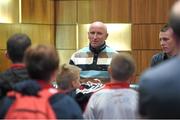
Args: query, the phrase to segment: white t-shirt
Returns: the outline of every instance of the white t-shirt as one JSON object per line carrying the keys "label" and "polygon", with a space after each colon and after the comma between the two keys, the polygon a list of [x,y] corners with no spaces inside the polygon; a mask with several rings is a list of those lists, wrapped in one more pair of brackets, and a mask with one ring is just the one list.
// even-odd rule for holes
{"label": "white t-shirt", "polygon": [[90,99],[87,105],[86,109],[84,113],[84,118],[87,119],[133,119],[138,118],[138,108],[137,110],[138,102],[138,95],[137,91],[133,90],[129,88],[122,88],[118,89],[103,89],[93,94]]}

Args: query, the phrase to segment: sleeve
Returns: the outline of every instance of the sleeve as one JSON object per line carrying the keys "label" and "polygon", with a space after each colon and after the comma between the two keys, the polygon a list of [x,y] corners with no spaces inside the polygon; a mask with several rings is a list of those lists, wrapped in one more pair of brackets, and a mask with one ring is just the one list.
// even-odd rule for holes
{"label": "sleeve", "polygon": [[75,103],[74,99],[66,95],[62,94],[57,94],[55,95],[50,99],[50,103],[56,115],[57,119],[80,119],[84,118],[82,116],[82,112],[80,108],[76,102]]}
{"label": "sleeve", "polygon": [[15,100],[8,97],[6,97],[0,100],[0,107],[1,105],[0,110],[0,119],[3,119],[5,116],[8,110],[13,103],[14,101]]}
{"label": "sleeve", "polygon": [[156,60],[157,62],[156,57],[157,56],[153,56],[151,60],[150,66],[152,67],[156,65],[157,64]]}
{"label": "sleeve", "polygon": [[153,56],[151,62],[151,67],[153,67],[162,62],[163,60],[164,62],[164,53],[160,52],[162,53],[158,53]]}

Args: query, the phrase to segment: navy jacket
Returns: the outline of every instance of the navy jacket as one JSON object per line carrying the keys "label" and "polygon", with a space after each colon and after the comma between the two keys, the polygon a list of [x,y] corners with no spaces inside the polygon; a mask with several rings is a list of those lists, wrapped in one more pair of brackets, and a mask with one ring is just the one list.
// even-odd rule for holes
{"label": "navy jacket", "polygon": [[14,64],[10,67],[12,68],[10,68],[4,72],[0,73],[0,99],[2,99],[5,95],[6,97],[6,93],[11,90],[12,90],[14,84],[19,82],[25,80],[29,79],[29,76],[24,64]]}
{"label": "navy jacket", "polygon": [[153,56],[151,62],[151,67],[152,67],[159,64],[160,63],[161,63],[166,60],[168,59],[168,57],[166,53],[162,52],[161,52],[159,53],[158,53],[154,55]]}

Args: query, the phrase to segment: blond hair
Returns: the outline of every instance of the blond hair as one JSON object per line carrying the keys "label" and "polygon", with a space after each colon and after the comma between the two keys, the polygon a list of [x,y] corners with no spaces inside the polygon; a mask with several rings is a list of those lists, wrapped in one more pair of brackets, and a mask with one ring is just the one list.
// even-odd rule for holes
{"label": "blond hair", "polygon": [[66,64],[63,64],[60,69],[60,72],[57,77],[57,83],[59,88],[63,90],[65,90],[69,89],[73,87],[72,85],[72,81],[75,81],[80,79],[80,70],[82,70],[78,67],[73,65]]}

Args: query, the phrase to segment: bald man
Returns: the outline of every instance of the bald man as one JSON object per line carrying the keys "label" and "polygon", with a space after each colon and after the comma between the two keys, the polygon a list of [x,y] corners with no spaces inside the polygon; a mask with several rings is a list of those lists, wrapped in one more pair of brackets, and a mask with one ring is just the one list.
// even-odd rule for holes
{"label": "bald man", "polygon": [[[147,118],[154,118],[158,119],[160,118],[162,119],[166,118],[170,119],[175,118],[177,119],[180,118],[180,92],[177,91],[180,91],[180,56],[178,55],[177,56],[157,66],[152,68],[147,71],[140,77],[139,92],[139,111],[141,115]],[[172,34],[175,38],[178,50],[178,54],[180,53],[180,6],[180,2],[179,0],[173,5],[170,16],[169,23],[172,29]]]}
{"label": "bald man", "polygon": [[80,75],[81,79],[95,79],[95,78],[99,79],[103,82],[107,82],[109,79],[109,75],[107,71],[107,69],[110,63],[112,56],[117,53],[116,51],[111,48],[107,46],[105,41],[107,38],[108,37],[107,28],[105,24],[99,21],[95,21],[97,22],[94,22],[90,25],[88,35],[89,42],[89,46],[87,46],[79,50],[73,54],[71,58],[69,63],[73,65],[75,65],[81,68],[82,69]]}

